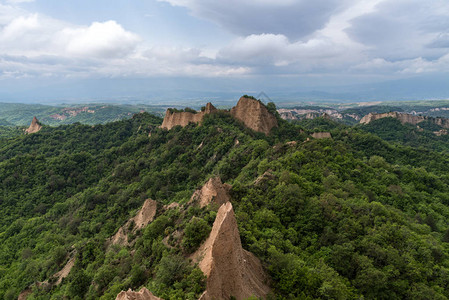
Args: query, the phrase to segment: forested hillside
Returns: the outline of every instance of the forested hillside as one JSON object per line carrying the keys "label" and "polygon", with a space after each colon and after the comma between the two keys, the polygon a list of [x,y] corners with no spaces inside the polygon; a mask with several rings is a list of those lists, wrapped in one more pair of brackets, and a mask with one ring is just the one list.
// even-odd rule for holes
{"label": "forested hillside", "polygon": [[[37,133],[0,141],[0,298],[15,299],[25,290],[29,299],[114,299],[121,290],[146,288],[162,299],[198,299],[206,287],[206,278],[198,267],[188,259],[208,237],[217,214],[217,206],[202,207],[190,200],[193,193],[212,176],[231,186],[229,192],[243,247],[259,258],[269,277],[270,297],[280,299],[449,299],[449,159],[445,141],[424,134],[411,141],[389,138],[400,124],[383,128],[379,119],[368,126],[351,127],[321,118],[290,123],[277,117],[278,125],[269,135],[253,132],[224,111],[204,115],[201,125],[175,126],[170,131],[159,128],[163,119],[146,113],[135,114],[131,119],[95,126],[76,124],[53,127],[45,126]],[[129,222],[147,199],[158,202],[154,220],[141,230],[131,230],[135,224]],[[111,238],[124,224],[128,233],[126,244],[112,243]],[[73,262],[73,268],[60,283],[54,275],[68,263]],[[333,138],[313,139],[310,133],[328,131]]]}

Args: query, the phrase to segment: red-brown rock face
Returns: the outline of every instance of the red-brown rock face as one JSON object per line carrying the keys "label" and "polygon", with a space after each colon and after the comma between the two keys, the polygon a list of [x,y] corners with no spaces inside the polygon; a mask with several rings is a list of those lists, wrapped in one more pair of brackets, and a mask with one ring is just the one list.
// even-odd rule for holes
{"label": "red-brown rock face", "polygon": [[201,208],[202,207],[206,206],[212,203],[216,204],[219,206],[229,201],[230,201],[229,190],[231,187],[230,185],[222,183],[220,177],[214,177],[209,179],[205,185],[194,193],[191,198],[191,201],[198,201]]}
{"label": "red-brown rock face", "polygon": [[241,244],[240,237],[231,202],[228,202],[222,205],[218,211],[212,230],[209,237],[193,256],[194,261],[199,262],[199,267],[207,277],[207,285],[206,290],[200,298],[205,300],[214,299],[228,299],[232,296],[239,300],[254,296],[264,298],[271,291],[266,283],[267,277],[263,269],[259,260],[251,253],[243,249]]}
{"label": "red-brown rock face", "polygon": [[200,123],[205,115],[218,111],[211,103],[207,103],[204,111],[199,112],[195,113],[189,112],[175,112],[167,109],[161,128],[169,130],[175,126],[179,125],[183,127],[188,125],[190,123]]}
{"label": "red-brown rock face", "polygon": [[162,300],[162,299],[153,295],[148,289],[144,287],[139,292],[135,292],[130,289],[127,291],[122,291],[117,295],[116,300]]}
{"label": "red-brown rock face", "polygon": [[36,117],[33,117],[33,119],[28,129],[25,130],[25,132],[29,134],[38,132],[42,127],[39,123],[39,122]]}
{"label": "red-brown rock face", "polygon": [[265,106],[259,101],[251,98],[241,97],[238,102],[236,106],[231,109],[231,115],[237,119],[243,122],[246,126],[255,131],[264,133],[268,135],[273,127],[277,127],[278,125],[277,121],[275,116],[269,112]]}

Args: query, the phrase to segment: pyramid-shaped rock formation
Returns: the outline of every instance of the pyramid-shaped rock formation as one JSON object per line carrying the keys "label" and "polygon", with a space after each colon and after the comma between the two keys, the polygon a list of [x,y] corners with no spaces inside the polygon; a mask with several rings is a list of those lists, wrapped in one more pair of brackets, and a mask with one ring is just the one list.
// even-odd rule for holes
{"label": "pyramid-shaped rock formation", "polygon": [[268,135],[273,127],[277,127],[278,125],[276,117],[268,111],[268,109],[258,100],[246,97],[241,97],[238,102],[236,106],[231,109],[231,115],[237,119],[243,122],[245,126],[255,131],[264,133],[264,134]]}
{"label": "pyramid-shaped rock formation", "polygon": [[162,300],[162,299],[153,295],[148,289],[144,287],[139,292],[135,292],[130,289],[127,291],[122,291],[117,295],[116,300]]}
{"label": "pyramid-shaped rock formation", "polygon": [[112,244],[128,245],[128,229],[131,223],[134,222],[134,228],[131,230],[134,232],[139,229],[143,228],[151,222],[153,221],[156,214],[157,208],[157,202],[151,199],[146,199],[142,207],[138,212],[136,216],[127,221],[122,227],[120,227],[116,234],[113,235],[110,240]]}
{"label": "pyramid-shaped rock formation", "polygon": [[191,201],[198,201],[200,207],[204,207],[212,203],[218,205],[218,207],[227,202],[230,201],[229,191],[231,187],[230,185],[222,183],[220,177],[211,177],[207,182],[202,188],[195,191],[191,198]]}
{"label": "pyramid-shaped rock formation", "polygon": [[33,119],[30,125],[25,131],[27,134],[35,133],[39,131],[42,127],[39,122],[37,118],[35,117],[33,117]]}
{"label": "pyramid-shaped rock formation", "polygon": [[203,294],[200,299],[206,300],[213,299],[228,299],[232,296],[238,300],[247,298],[253,296],[264,298],[270,291],[267,283],[267,277],[259,260],[251,253],[243,249],[241,244],[240,237],[233,209],[231,203],[229,202],[222,205],[218,211],[210,236],[192,256],[193,260],[199,263],[199,267],[207,277],[207,283],[206,290]]}
{"label": "pyramid-shaped rock formation", "polygon": [[161,128],[169,130],[175,126],[179,125],[183,127],[188,125],[190,123],[196,123],[196,124],[200,123],[205,115],[218,111],[211,103],[207,103],[205,108],[203,111],[195,113],[191,112],[177,112],[170,109],[167,109]]}

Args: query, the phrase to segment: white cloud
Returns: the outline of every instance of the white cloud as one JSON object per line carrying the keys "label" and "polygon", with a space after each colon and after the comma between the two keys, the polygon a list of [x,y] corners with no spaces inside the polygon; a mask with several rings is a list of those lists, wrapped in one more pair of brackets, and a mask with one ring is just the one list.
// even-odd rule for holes
{"label": "white cloud", "polygon": [[3,28],[2,33],[2,38],[7,40],[18,39],[22,38],[24,35],[30,32],[36,31],[39,29],[40,25],[38,21],[38,17],[37,14],[27,16],[21,16],[13,20]]}
{"label": "white cloud", "polygon": [[324,38],[309,39],[307,42],[290,42],[288,38],[284,35],[264,34],[259,35],[253,35],[243,38],[239,38],[232,42],[229,46],[222,49],[218,55],[218,59],[230,63],[238,63],[246,65],[262,65],[287,66],[291,64],[300,63],[302,69],[310,68],[311,65],[316,64],[318,60],[325,60],[331,58],[337,58],[341,51],[331,40]]}
{"label": "white cloud", "polygon": [[141,40],[139,36],[133,33],[124,30],[122,26],[113,21],[108,21],[103,23],[95,22],[88,27],[80,28],[65,28],[55,35],[66,43],[66,47],[67,53],[77,56],[82,56],[100,58],[109,58],[122,57],[130,54]]}

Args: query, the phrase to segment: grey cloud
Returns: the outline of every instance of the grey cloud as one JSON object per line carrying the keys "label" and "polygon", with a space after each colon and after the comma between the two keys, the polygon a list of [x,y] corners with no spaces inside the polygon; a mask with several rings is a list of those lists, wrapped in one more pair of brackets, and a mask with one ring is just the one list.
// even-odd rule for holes
{"label": "grey cloud", "polygon": [[431,48],[449,48],[449,33],[440,33],[435,39],[430,42],[427,46]]}
{"label": "grey cloud", "polygon": [[437,0],[428,1],[414,0],[396,0],[394,1],[385,1],[378,4],[375,11],[358,17],[351,21],[351,26],[345,30],[350,38],[362,44],[369,46],[370,50],[370,55],[392,60],[399,60],[417,57],[437,58],[445,53],[435,47],[428,47],[432,42],[436,35],[447,29],[449,17],[445,11],[449,9],[449,3]]}
{"label": "grey cloud", "polygon": [[243,0],[216,1],[196,0],[159,0],[168,2],[173,5],[184,6],[191,10],[193,15],[217,23],[225,29],[230,31],[240,36],[265,33],[282,34],[293,40],[298,40],[322,28],[329,20],[332,15],[345,8],[350,1],[348,0],[321,0],[309,1],[305,0],[293,1],[286,0],[282,1],[265,1]]}

